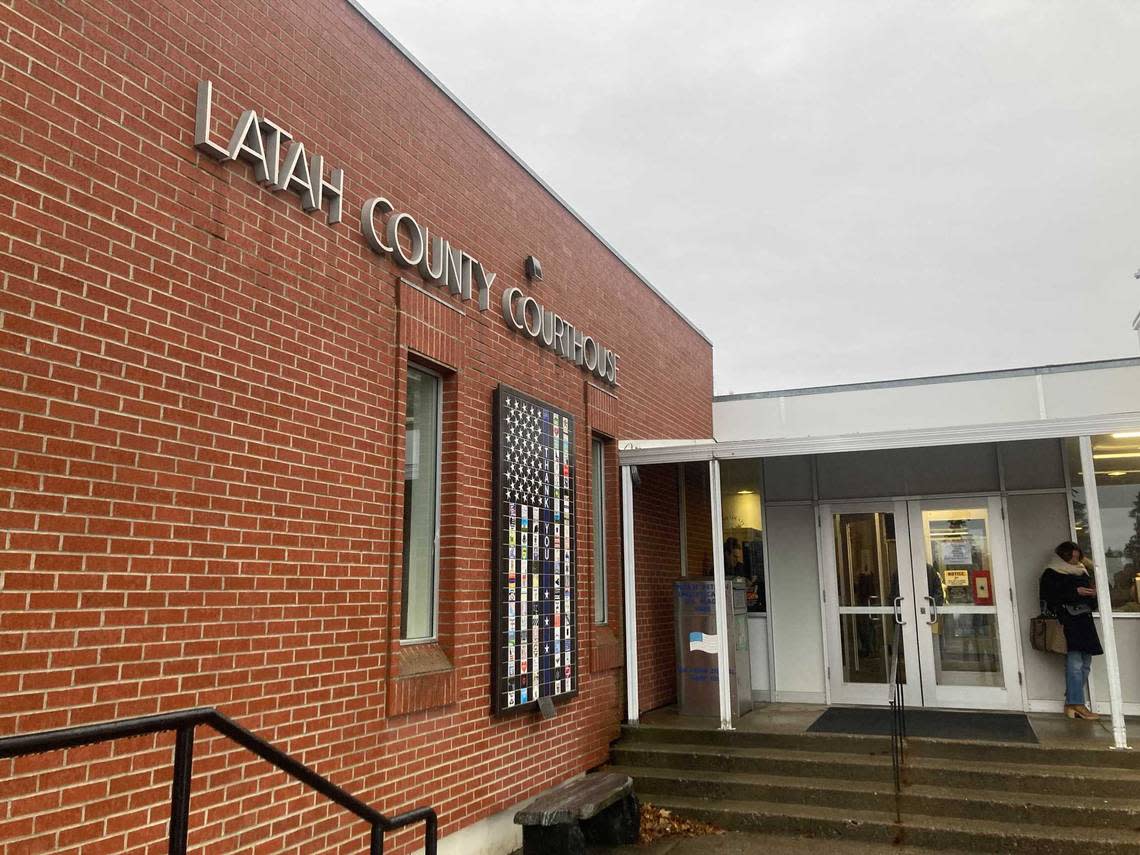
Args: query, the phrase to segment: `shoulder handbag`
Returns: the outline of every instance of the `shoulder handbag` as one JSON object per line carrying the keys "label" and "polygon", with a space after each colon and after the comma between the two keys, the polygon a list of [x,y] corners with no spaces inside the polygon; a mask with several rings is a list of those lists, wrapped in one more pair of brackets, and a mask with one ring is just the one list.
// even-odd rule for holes
{"label": "shoulder handbag", "polygon": [[1063,628],[1057,618],[1041,615],[1030,619],[1030,638],[1033,649],[1045,652],[1067,654],[1067,645]]}

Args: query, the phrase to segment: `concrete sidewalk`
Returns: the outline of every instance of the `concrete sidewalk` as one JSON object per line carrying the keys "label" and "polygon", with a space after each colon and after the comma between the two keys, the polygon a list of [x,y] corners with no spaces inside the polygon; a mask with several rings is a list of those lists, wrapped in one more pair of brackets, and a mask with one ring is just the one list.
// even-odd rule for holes
{"label": "concrete sidewalk", "polygon": [[[763,834],[743,833],[727,833],[723,835],[712,835],[690,838],[670,837],[652,843],[613,847],[592,847],[589,855],[752,855],[757,852],[766,855],[818,855],[821,851],[829,853],[848,853],[852,855],[916,855],[930,850],[908,846],[876,844],[832,838],[789,837]],[[941,855],[955,855],[956,850],[940,850]]]}

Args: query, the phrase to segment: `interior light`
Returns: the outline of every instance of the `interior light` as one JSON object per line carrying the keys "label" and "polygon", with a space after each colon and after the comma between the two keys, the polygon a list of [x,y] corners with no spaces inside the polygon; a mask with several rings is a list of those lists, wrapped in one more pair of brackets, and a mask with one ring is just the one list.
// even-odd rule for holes
{"label": "interior light", "polygon": [[1094,459],[1110,459],[1133,458],[1140,458],[1140,452],[1118,452],[1114,453],[1102,453],[1093,455]]}
{"label": "interior light", "polygon": [[1140,431],[1128,431],[1126,432],[1120,432],[1111,434],[1112,439],[1123,439],[1140,438]]}
{"label": "interior light", "polygon": [[754,493],[754,491],[749,489],[743,489],[738,491],[737,495],[750,495]]}

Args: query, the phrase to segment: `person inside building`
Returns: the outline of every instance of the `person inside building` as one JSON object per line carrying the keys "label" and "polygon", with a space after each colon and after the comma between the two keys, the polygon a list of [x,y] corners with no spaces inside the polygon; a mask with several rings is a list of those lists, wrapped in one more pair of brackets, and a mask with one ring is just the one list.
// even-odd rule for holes
{"label": "person inside building", "polygon": [[744,561],[743,545],[737,537],[728,537],[725,542],[725,575],[727,579],[739,577],[751,580]]}
{"label": "person inside building", "polygon": [[1066,682],[1065,715],[1071,719],[1095,720],[1100,717],[1085,704],[1085,689],[1093,655],[1102,655],[1103,651],[1093,620],[1093,610],[1096,605],[1096,589],[1090,573],[1091,566],[1076,543],[1067,540],[1056,547],[1055,556],[1043,571],[1040,582],[1040,595],[1047,612],[1056,616],[1064,631],[1067,648],[1065,667]]}
{"label": "person inside building", "polygon": [[724,549],[724,555],[725,575],[726,579],[740,578],[748,581],[748,588],[746,592],[746,602],[750,609],[755,600],[755,585],[752,575],[745,558],[743,543],[737,537],[729,537],[725,540]]}

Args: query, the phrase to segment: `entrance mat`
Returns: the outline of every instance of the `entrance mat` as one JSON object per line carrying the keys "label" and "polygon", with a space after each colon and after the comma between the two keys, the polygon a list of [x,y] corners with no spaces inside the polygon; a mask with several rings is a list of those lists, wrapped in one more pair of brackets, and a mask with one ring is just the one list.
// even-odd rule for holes
{"label": "entrance mat", "polygon": [[[1025,714],[1016,713],[998,713],[920,709],[907,709],[905,715],[907,736],[912,737],[1028,743],[1037,744],[1038,740]],[[888,708],[834,707],[826,710],[807,728],[808,732],[890,736],[891,731],[891,713]]]}

